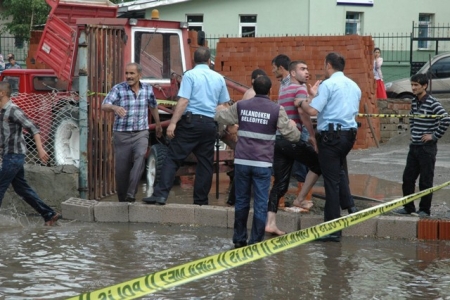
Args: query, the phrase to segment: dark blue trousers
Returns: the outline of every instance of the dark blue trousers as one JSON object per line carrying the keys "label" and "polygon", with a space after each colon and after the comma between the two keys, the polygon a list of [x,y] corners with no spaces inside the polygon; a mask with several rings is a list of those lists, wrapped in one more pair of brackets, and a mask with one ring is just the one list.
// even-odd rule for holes
{"label": "dark blue trousers", "polygon": [[327,135],[321,135],[318,145],[319,151],[319,161],[323,177],[326,197],[326,201],[324,211],[324,220],[329,221],[340,217],[341,208],[348,208],[349,206],[350,195],[351,195],[346,172],[344,170],[344,164],[347,155],[352,148],[355,141],[356,131],[355,134],[349,131]]}
{"label": "dark blue trousers", "polygon": [[194,204],[203,205],[208,205],[208,195],[212,186],[214,148],[217,130],[216,124],[212,118],[196,115],[194,115],[190,124],[183,118],[178,122],[175,132],[175,137],[170,141],[168,155],[162,168],[163,172],[153,194],[154,196],[167,198],[172,187],[175,176],[177,171],[190,153],[193,153],[197,159],[193,197]]}
{"label": "dark blue trousers", "polygon": [[30,187],[25,179],[24,172],[24,163],[25,155],[21,154],[5,154],[3,157],[3,161],[0,168],[0,207],[4,196],[10,184],[12,184],[15,192],[27,203],[47,221],[51,219],[55,213],[54,210],[47,205],[42,201],[34,190]]}

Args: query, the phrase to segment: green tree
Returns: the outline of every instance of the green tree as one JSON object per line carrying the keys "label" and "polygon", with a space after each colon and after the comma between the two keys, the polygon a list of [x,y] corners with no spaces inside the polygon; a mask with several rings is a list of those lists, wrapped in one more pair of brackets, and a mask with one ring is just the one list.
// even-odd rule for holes
{"label": "green tree", "polygon": [[28,40],[30,36],[30,30],[36,25],[41,25],[46,23],[47,17],[50,11],[50,7],[45,0],[3,0],[3,10],[0,14],[0,18],[3,20],[10,20],[6,22],[0,32],[8,32],[24,40]]}

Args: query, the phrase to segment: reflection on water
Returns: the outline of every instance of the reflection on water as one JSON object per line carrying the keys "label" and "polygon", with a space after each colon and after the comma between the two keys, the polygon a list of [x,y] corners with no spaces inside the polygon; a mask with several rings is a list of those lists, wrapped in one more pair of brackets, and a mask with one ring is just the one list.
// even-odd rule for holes
{"label": "reflection on water", "polygon": [[[61,299],[118,283],[230,249],[232,231],[227,229],[146,224],[113,224],[72,222],[63,220],[60,227],[47,228],[40,225],[23,226],[0,223],[0,299]],[[323,243],[313,242],[279,254],[209,277],[149,296],[148,299],[348,299],[443,299],[450,294],[450,242],[431,242],[400,240],[376,240],[344,237],[341,243]]]}

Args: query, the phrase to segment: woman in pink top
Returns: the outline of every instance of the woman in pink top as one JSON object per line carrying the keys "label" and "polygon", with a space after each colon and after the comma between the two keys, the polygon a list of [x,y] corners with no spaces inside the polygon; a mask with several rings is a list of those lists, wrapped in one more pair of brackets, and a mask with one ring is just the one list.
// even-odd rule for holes
{"label": "woman in pink top", "polygon": [[376,95],[378,99],[387,99],[387,96],[385,88],[382,74],[381,69],[381,67],[383,63],[383,59],[381,56],[381,52],[380,48],[374,48],[374,65],[373,69],[374,77],[376,81]]}

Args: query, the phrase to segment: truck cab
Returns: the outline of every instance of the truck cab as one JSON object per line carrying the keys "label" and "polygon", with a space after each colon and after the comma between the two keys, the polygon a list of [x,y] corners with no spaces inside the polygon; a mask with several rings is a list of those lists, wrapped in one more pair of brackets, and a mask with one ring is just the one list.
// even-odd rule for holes
{"label": "truck cab", "polygon": [[55,90],[62,91],[67,91],[67,83],[59,81],[56,74],[53,70],[47,69],[35,70],[37,69],[6,69],[1,73],[0,77],[0,81],[8,81],[11,85],[13,95],[19,93],[31,93],[44,94]]}

